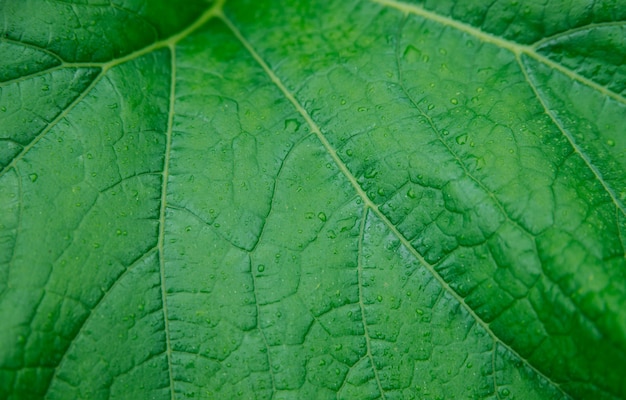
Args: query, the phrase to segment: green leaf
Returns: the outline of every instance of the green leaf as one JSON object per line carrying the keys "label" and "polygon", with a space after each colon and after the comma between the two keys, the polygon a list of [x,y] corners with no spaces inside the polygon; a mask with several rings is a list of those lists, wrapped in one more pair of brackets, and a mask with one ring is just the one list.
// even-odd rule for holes
{"label": "green leaf", "polygon": [[626,398],[626,4],[625,0],[531,1],[454,1],[336,0],[332,1],[0,0],[0,398],[95,399],[115,398],[370,399],[615,399]]}

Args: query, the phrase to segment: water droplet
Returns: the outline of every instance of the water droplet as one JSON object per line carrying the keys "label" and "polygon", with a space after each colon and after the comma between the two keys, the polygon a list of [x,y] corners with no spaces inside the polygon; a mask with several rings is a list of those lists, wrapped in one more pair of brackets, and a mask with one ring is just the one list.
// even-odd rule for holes
{"label": "water droplet", "polygon": [[190,232],[192,230],[191,226],[186,226],[185,229],[186,232]]}
{"label": "water droplet", "polygon": [[421,51],[414,46],[412,45],[408,45],[405,49],[403,53],[403,57],[409,62],[416,62],[420,59],[421,55]]}
{"label": "water droplet", "polygon": [[382,302],[383,298],[381,295],[378,295],[376,299],[378,302]]}
{"label": "water droplet", "polygon": [[351,149],[347,149],[349,150],[346,150],[346,155],[351,156],[353,155],[353,151]]}
{"label": "water droplet", "polygon": [[449,131],[445,129],[443,129],[442,131],[441,129],[441,134],[445,136],[449,135]]}
{"label": "water droplet", "polygon": [[31,182],[35,182],[38,178],[38,175],[35,173],[31,173],[33,174],[29,174],[29,179],[30,177]]}
{"label": "water droplet", "polygon": [[384,190],[383,188],[379,188],[377,191],[377,194],[380,196],[384,196]]}
{"label": "water droplet", "polygon": [[257,271],[261,273],[264,272],[265,268],[266,267],[262,264],[259,264],[257,267]]}
{"label": "water droplet", "polygon": [[317,217],[322,221],[326,221],[327,219],[327,217],[325,213],[323,212],[319,212],[321,213],[318,213]]}
{"label": "water droplet", "polygon": [[431,104],[427,106],[428,110],[432,110],[436,107],[432,104]]}
{"label": "water droplet", "polygon": [[293,132],[297,131],[301,125],[301,124],[297,119],[293,118],[289,119],[284,120],[284,128],[286,131]]}
{"label": "water droplet", "polygon": [[360,112],[364,112],[367,111],[367,108],[362,106],[363,107],[358,107],[358,109],[356,109]]}
{"label": "water droplet", "polygon": [[609,139],[606,141],[607,145],[612,147],[615,146],[615,141],[611,139]]}
{"label": "water droplet", "polygon": [[413,199],[416,198],[416,194],[414,190],[412,189],[414,188],[410,188],[407,192],[407,195],[408,197]]}
{"label": "water droplet", "polygon": [[47,85],[43,85],[41,90],[44,91],[48,91],[49,89],[49,85],[45,84]]}
{"label": "water droplet", "polygon": [[510,395],[510,391],[506,388],[501,390],[501,395],[504,397],[506,397]]}
{"label": "water droplet", "polygon": [[453,105],[457,105],[458,104],[458,100],[455,98],[451,98],[450,101]]}
{"label": "water droplet", "polygon": [[466,134],[462,135],[460,135],[456,137],[456,142],[460,145],[462,145],[466,143],[468,138],[468,135]]}
{"label": "water droplet", "polygon": [[1,106],[3,107],[0,107],[0,111],[5,112],[7,111],[5,110],[7,110],[5,106]]}
{"label": "water droplet", "polygon": [[364,177],[370,179],[375,178],[378,173],[379,172],[375,169],[369,169],[364,173]]}
{"label": "water droplet", "polygon": [[341,99],[340,102],[341,105],[345,105],[347,103],[345,99]]}
{"label": "water droplet", "polygon": [[423,315],[424,311],[423,313],[423,310],[422,310],[418,308],[418,309],[415,310],[415,312],[419,315]]}

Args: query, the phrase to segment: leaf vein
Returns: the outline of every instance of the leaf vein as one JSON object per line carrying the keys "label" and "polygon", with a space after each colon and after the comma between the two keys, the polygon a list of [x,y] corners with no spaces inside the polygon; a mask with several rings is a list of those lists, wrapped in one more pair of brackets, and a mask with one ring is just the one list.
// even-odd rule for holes
{"label": "leaf vein", "polygon": [[609,195],[613,202],[621,211],[622,215],[626,215],[626,207],[620,199],[615,191],[604,178],[602,174],[587,155],[576,142],[576,141],[570,132],[568,132],[551,109],[547,105],[536,84],[528,72],[520,55],[517,55],[517,61],[526,80],[542,107],[553,123],[568,141],[572,147],[594,175],[596,179],[600,182],[604,189]]}
{"label": "leaf vein", "polygon": [[[229,28],[267,75],[305,120],[339,169],[353,187],[359,197],[363,198],[364,207],[368,207],[386,225],[393,235],[397,237],[403,245],[429,272],[454,299],[465,308],[468,313],[484,328],[486,332],[510,352],[520,359],[525,361],[528,366],[540,376],[550,382],[560,391],[565,394],[561,386],[530,364],[512,348],[501,340],[491,329],[488,323],[483,320],[445,280],[435,269],[433,265],[427,262],[424,258],[380,210],[358,183],[356,179],[340,158],[337,152],[321,131],[319,127],[302,105],[288,89],[238,29],[227,17],[220,12],[219,16]],[[380,2],[398,4],[389,0],[373,0]],[[438,19],[447,19],[438,16]],[[495,38],[498,42],[503,40]],[[455,20],[455,25],[460,25]]]}
{"label": "leaf vein", "polygon": [[23,148],[0,172],[0,178],[9,170],[15,167],[19,160],[20,160],[51,130],[77,106],[93,89],[96,85],[105,75],[105,71],[103,68],[99,74],[95,76],[92,82],[86,87],[84,91],[80,94],[61,112],[48,123],[46,127],[25,146]]}
{"label": "leaf vein", "polygon": [[[57,364],[49,380],[48,385],[44,393],[48,393],[55,379],[64,380],[56,374],[62,369],[68,355],[76,344],[76,340],[81,334],[83,330],[88,323],[94,316],[99,308],[104,302],[104,301],[113,290],[134,267],[151,256],[156,252],[157,248],[155,247],[148,250],[125,268],[119,275],[115,277],[109,287],[105,289],[100,297],[91,308],[89,313],[80,324],[77,328],[76,333],[71,343],[67,347],[64,352],[61,359]],[[46,395],[43,396],[45,399]]]}
{"label": "leaf vein", "polygon": [[538,44],[543,42],[539,41],[533,45],[523,45],[494,35],[483,31],[473,26],[456,20],[452,18],[443,16],[418,6],[408,4],[394,0],[370,0],[381,5],[402,11],[403,13],[416,15],[428,20],[433,21],[442,25],[453,28],[471,35],[486,43],[490,43],[498,47],[509,50],[517,56],[523,53],[565,73],[568,77],[594,89],[605,95],[610,97],[621,103],[626,104],[626,98],[612,91],[557,63],[538,53],[536,50]]}
{"label": "leaf vein", "polygon": [[164,245],[166,212],[167,206],[167,185],[169,177],[169,170],[172,142],[173,122],[175,110],[176,76],[176,50],[173,44],[169,45],[170,53],[170,67],[171,69],[169,105],[166,138],[166,146],[163,165],[162,180],[161,199],[160,203],[158,240],[157,244],[159,260],[161,295],[164,323],[166,347],[166,354],[168,369],[170,391],[172,400],[175,398],[174,391],[174,377],[172,367],[172,348],[170,336],[167,299]]}
{"label": "leaf vein", "polygon": [[370,363],[380,395],[383,400],[385,399],[385,393],[382,387],[378,369],[374,360],[372,352],[371,335],[370,336],[365,309],[365,303],[363,291],[364,287],[363,268],[363,240],[365,233],[365,228],[368,215],[368,209],[366,205],[363,211],[359,230],[358,249],[357,271],[359,298],[359,305],[361,316],[361,320],[363,327],[366,346],[367,357]]}

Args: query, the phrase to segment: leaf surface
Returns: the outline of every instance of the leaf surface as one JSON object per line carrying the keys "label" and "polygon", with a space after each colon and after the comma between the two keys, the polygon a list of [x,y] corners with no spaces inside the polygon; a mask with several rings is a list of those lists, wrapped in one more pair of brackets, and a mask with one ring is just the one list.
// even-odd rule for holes
{"label": "leaf surface", "polygon": [[264,1],[230,0],[222,2],[0,0],[0,268],[0,398],[42,398],[337,398],[616,399],[626,397],[626,172],[626,3],[615,1],[551,1],[544,3],[497,1]]}

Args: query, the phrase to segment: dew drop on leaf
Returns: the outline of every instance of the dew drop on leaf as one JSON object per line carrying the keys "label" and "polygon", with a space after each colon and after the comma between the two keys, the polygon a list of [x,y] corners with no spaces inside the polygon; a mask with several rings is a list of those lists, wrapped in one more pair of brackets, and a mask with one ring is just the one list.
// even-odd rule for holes
{"label": "dew drop on leaf", "polygon": [[416,62],[420,59],[421,53],[421,51],[416,48],[416,47],[412,45],[408,45],[405,49],[403,53],[403,57],[408,61],[406,62]]}
{"label": "dew drop on leaf", "polygon": [[284,122],[284,127],[285,131],[292,132],[294,132],[298,130],[301,124],[298,120],[294,118],[289,118],[291,119],[286,119]]}
{"label": "dew drop on leaf", "polygon": [[374,169],[369,169],[364,173],[364,177],[370,179],[375,178],[378,173],[378,171]]}
{"label": "dew drop on leaf", "polygon": [[31,182],[35,182],[38,178],[38,175],[35,173],[33,173],[29,175],[29,177],[31,181]]}
{"label": "dew drop on leaf", "polygon": [[462,145],[466,143],[468,138],[468,136],[467,134],[463,134],[456,137],[456,140],[457,144]]}

